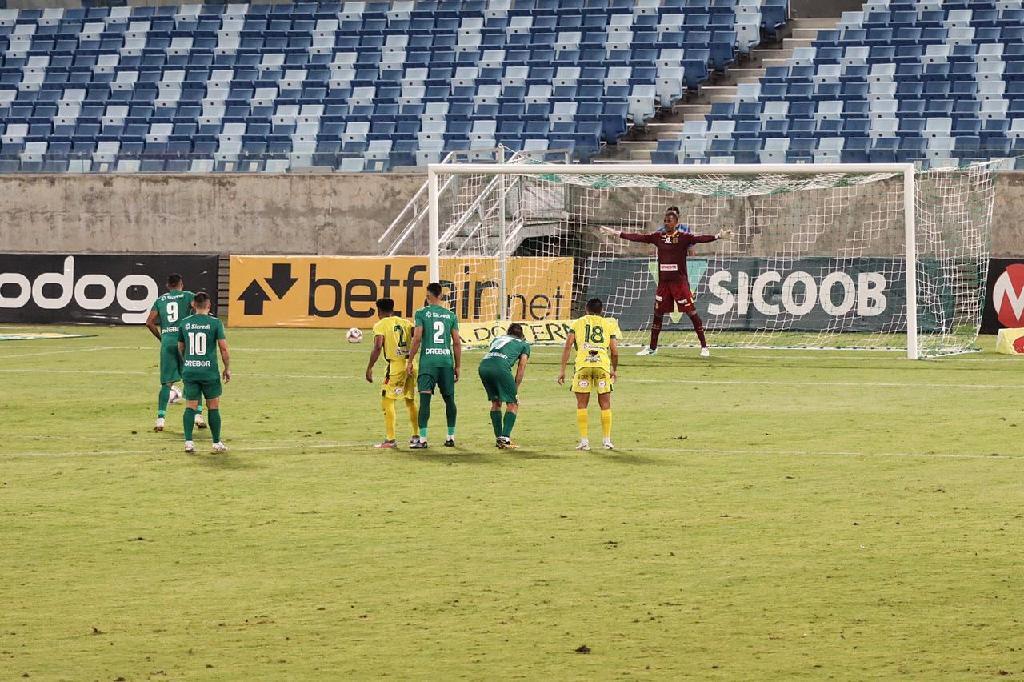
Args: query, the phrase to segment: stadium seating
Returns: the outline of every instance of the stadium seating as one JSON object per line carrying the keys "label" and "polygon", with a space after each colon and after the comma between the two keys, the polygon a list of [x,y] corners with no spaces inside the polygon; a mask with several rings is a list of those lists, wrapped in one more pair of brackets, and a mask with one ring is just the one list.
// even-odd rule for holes
{"label": "stadium seating", "polygon": [[454,150],[488,155],[498,143],[512,150],[564,150],[585,161],[605,143],[615,143],[631,124],[642,123],[720,68],[786,22],[786,0],[401,0],[394,2],[333,2],[260,5],[230,4],[0,11],[0,171],[278,171],[311,166],[357,171],[427,164]]}
{"label": "stadium seating", "polygon": [[660,163],[803,162],[914,162],[933,167],[1024,154],[1024,10],[1021,0],[869,0],[861,11],[845,13],[836,30],[821,31],[813,47],[797,49],[786,66],[770,67],[759,83],[740,85],[737,102],[714,104],[705,122],[687,123],[679,140],[661,140],[651,159]]}

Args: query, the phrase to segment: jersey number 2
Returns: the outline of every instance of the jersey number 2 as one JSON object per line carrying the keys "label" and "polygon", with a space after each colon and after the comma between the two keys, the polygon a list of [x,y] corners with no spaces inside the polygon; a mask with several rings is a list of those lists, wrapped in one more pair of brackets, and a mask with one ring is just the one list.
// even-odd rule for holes
{"label": "jersey number 2", "polygon": [[440,345],[445,345],[445,341],[444,337],[445,327],[444,323],[440,321],[435,321],[433,325],[434,329],[433,343]]}
{"label": "jersey number 2", "polygon": [[207,335],[202,333],[189,332],[189,354],[193,356],[202,356],[206,355],[207,349]]}

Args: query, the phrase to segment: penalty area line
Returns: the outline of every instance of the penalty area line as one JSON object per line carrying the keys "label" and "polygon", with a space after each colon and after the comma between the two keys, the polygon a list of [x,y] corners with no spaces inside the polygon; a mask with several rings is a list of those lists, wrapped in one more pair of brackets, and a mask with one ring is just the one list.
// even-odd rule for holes
{"label": "penalty area line", "polygon": [[[792,381],[704,379],[667,379],[628,378],[621,380],[621,384],[693,385],[807,387],[883,388],[904,389],[931,388],[977,390],[1017,390],[1019,386],[1015,384],[948,383],[896,382],[847,382],[825,381]],[[2,368],[0,373],[108,375],[153,375],[155,371],[131,370],[96,370],[74,369],[18,368]],[[273,373],[255,372],[257,373],[238,373],[239,378],[246,377],[257,379],[341,380],[360,380],[364,377],[353,375]],[[380,374],[384,369],[379,369],[375,374]]]}

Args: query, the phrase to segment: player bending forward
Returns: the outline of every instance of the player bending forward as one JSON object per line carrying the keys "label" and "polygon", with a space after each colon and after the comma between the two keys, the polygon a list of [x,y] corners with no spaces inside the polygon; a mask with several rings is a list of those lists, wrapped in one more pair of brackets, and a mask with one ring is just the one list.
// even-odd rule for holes
{"label": "player bending forward", "polygon": [[[193,301],[195,313],[180,322],[178,336],[178,348],[183,360],[184,397],[187,403],[183,419],[185,447],[185,453],[195,453],[195,445],[192,439],[195,411],[201,397],[205,397],[209,410],[209,424],[213,441],[213,452],[226,452],[228,447],[221,441],[221,419],[219,404],[222,391],[221,376],[225,383],[230,381],[229,352],[223,325],[220,320],[210,315],[211,302],[208,294],[199,291]],[[218,349],[224,364],[223,374],[219,372],[217,357]]]}
{"label": "player bending forward", "polygon": [[673,207],[666,211],[664,218],[664,230],[653,233],[639,233],[621,232],[608,227],[601,227],[602,232],[630,241],[656,245],[659,274],[649,346],[641,351],[637,355],[654,355],[657,351],[659,337],[663,324],[664,315],[676,309],[687,314],[691,321],[701,346],[700,357],[710,356],[702,322],[695,308],[687,274],[687,253],[695,243],[707,243],[732,236],[732,230],[721,230],[715,235],[695,235],[679,230],[679,214]]}
{"label": "player bending forward", "polygon": [[[439,389],[446,408],[447,436],[444,446],[454,448],[457,411],[455,400],[455,384],[459,378],[461,362],[461,341],[458,328],[458,319],[452,311],[441,304],[442,286],[437,282],[427,285],[427,305],[416,312],[414,318],[415,329],[410,349],[410,357],[414,358],[419,351],[417,387],[420,394],[419,423],[419,440],[409,447],[422,450],[428,447],[427,441],[431,399],[435,388]],[[413,363],[408,363],[407,370],[408,376],[414,376],[416,371]]]}
{"label": "player bending forward", "polygon": [[600,299],[592,298],[586,304],[586,315],[573,322],[562,353],[560,372],[557,381],[559,385],[563,385],[570,352],[576,348],[575,369],[571,389],[577,400],[577,422],[580,439],[577,450],[590,450],[588,434],[588,408],[591,392],[597,390],[600,409],[604,448],[610,450],[614,449],[611,439],[612,418],[611,405],[611,394],[616,377],[618,361],[617,338],[620,334],[617,320],[602,316],[603,304]]}
{"label": "player bending forward", "polygon": [[[184,290],[183,279],[180,274],[170,274],[167,280],[168,291],[155,300],[145,325],[161,343],[160,354],[160,389],[158,395],[157,416],[154,430],[160,432],[164,430],[167,405],[176,401],[181,397],[174,384],[182,378],[181,358],[177,345],[179,320],[192,314],[193,292]],[[196,406],[195,425],[202,429],[206,426],[201,413],[201,406]]]}
{"label": "player bending forward", "polygon": [[396,433],[396,401],[400,398],[404,399],[410,422],[412,433],[410,445],[414,445],[419,439],[418,430],[418,416],[415,398],[415,377],[407,372],[407,363],[409,359],[409,346],[413,334],[411,322],[395,314],[393,299],[383,298],[376,301],[379,320],[373,327],[374,341],[365,375],[367,381],[373,384],[373,368],[382,352],[387,364],[386,372],[381,388],[381,403],[385,424],[385,440],[374,447],[382,449],[397,448]]}
{"label": "player bending forward", "polygon": [[[530,345],[526,342],[522,326],[514,322],[507,328],[507,333],[494,339],[480,363],[478,372],[488,398],[491,402],[490,415],[498,449],[513,448],[510,436],[516,422],[518,410],[518,390],[523,381],[530,352]],[[503,417],[501,412],[502,402],[507,408]],[[516,366],[516,372],[513,378],[512,366]]]}

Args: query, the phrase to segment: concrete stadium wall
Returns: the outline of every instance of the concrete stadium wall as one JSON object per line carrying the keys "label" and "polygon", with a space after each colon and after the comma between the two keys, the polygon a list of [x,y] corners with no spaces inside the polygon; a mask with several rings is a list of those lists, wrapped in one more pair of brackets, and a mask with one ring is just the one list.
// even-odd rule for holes
{"label": "concrete stadium wall", "polygon": [[376,240],[424,182],[424,174],[357,174],[221,174],[209,176],[132,174],[102,175],[0,175],[0,253],[173,252],[271,254],[376,254]]}
{"label": "concrete stadium wall", "polygon": [[[58,253],[175,252],[257,254],[319,254],[376,255],[377,239],[425,180],[425,174],[366,174],[292,174],[288,175],[222,174],[211,176],[131,174],[113,175],[0,175],[0,253]],[[1001,173],[997,175],[992,248],[993,257],[1024,257],[1024,173]],[[715,220],[716,225],[770,225],[772,211],[756,207],[751,199],[729,201]],[[857,220],[883,200],[884,192],[867,191],[852,196],[844,215]],[[629,209],[610,201],[595,207],[590,222],[612,221]],[[745,245],[747,252],[769,254],[784,245],[771,242],[767,228]],[[896,234],[890,247],[885,240],[874,240],[870,255],[887,255],[900,250]],[[816,244],[817,249],[831,252],[839,246],[823,240]],[[676,198],[672,202],[679,204],[686,219],[689,204]],[[701,230],[706,227],[691,219]]]}

